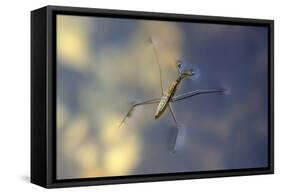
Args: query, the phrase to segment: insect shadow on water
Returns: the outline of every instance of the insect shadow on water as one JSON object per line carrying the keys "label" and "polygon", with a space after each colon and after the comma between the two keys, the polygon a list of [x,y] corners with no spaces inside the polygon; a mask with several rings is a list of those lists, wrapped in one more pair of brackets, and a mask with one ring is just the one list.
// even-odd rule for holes
{"label": "insect shadow on water", "polygon": [[169,134],[169,138],[170,137],[168,141],[169,142],[168,145],[169,145],[168,148],[172,153],[175,153],[175,151],[180,149],[180,148],[184,146],[186,135],[186,130],[184,126],[183,125],[179,125],[175,128],[176,127],[171,128],[171,130]]}
{"label": "insect shadow on water", "polygon": [[183,80],[190,79],[196,75],[196,73],[193,68],[186,69],[181,60],[176,60],[177,66],[177,79],[172,82],[168,88],[164,91],[162,76],[161,66],[159,60],[158,54],[152,37],[150,37],[150,42],[152,46],[153,53],[155,57],[155,61],[158,67],[161,92],[162,97],[158,98],[154,98],[139,102],[136,102],[132,104],[127,113],[121,121],[118,127],[122,127],[128,117],[130,117],[133,111],[137,106],[153,104],[157,104],[158,103],[154,117],[155,120],[161,117],[167,108],[168,109],[176,127],[175,131],[176,131],[175,135],[171,137],[172,146],[172,152],[174,152],[182,145],[182,141],[183,127],[179,123],[176,117],[176,115],[173,109],[172,104],[185,99],[195,96],[203,94],[208,94],[221,93],[227,90],[223,88],[215,89],[199,89],[184,93],[177,95],[175,95],[178,88],[180,84]]}

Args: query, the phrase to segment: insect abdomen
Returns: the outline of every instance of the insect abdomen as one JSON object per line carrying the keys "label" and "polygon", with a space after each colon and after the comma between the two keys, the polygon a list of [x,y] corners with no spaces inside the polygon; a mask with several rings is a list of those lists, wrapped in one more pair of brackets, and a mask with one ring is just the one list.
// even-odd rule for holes
{"label": "insect abdomen", "polygon": [[155,115],[155,119],[158,119],[160,117],[167,107],[168,104],[170,100],[173,96],[176,90],[178,83],[179,82],[174,81],[169,88],[164,94],[164,95],[161,99],[161,100],[158,105],[156,111]]}

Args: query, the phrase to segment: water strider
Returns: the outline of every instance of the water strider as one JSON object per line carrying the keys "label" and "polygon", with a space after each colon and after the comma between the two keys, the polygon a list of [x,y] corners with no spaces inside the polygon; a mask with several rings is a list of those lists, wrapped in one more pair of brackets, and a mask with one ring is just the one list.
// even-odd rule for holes
{"label": "water strider", "polygon": [[119,128],[123,125],[126,120],[131,114],[135,107],[142,105],[150,104],[154,104],[158,103],[155,114],[154,115],[155,120],[161,117],[167,108],[168,108],[175,123],[177,130],[177,134],[175,140],[173,144],[173,150],[175,150],[175,147],[177,143],[178,137],[178,133],[180,129],[177,119],[172,107],[172,103],[194,96],[202,94],[221,93],[225,91],[225,89],[201,89],[188,92],[181,94],[175,96],[177,89],[182,81],[191,77],[195,75],[196,71],[195,73],[193,69],[190,69],[184,70],[182,63],[179,59],[177,62],[178,76],[176,80],[173,81],[170,85],[167,90],[164,90],[163,86],[162,77],[161,67],[159,61],[158,56],[155,45],[152,38],[150,38],[150,41],[152,45],[157,65],[158,65],[159,75],[161,88],[162,96],[161,98],[152,99],[132,104],[129,110],[122,120],[119,125]]}

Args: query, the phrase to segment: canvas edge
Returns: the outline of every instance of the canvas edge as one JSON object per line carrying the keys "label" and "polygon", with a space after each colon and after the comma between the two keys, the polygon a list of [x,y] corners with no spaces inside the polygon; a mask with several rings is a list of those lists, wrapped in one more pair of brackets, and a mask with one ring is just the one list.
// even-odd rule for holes
{"label": "canvas edge", "polygon": [[46,147],[47,149],[46,140],[46,77],[46,14],[46,7],[35,10],[30,13],[31,19],[31,61],[31,125],[31,141],[30,170],[30,182],[45,187],[46,185],[47,171],[46,160],[47,162]]}

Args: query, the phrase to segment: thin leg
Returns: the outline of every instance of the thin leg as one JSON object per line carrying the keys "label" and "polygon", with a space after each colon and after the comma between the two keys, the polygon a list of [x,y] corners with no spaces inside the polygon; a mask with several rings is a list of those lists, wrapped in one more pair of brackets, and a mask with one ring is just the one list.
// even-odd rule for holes
{"label": "thin leg", "polygon": [[170,112],[175,123],[177,130],[176,135],[172,143],[173,152],[174,151],[175,151],[176,146],[178,139],[180,128],[178,122],[177,122],[175,114],[172,107],[171,103],[169,103],[169,106]]}
{"label": "thin leg", "polygon": [[174,102],[182,100],[186,98],[192,97],[197,95],[204,94],[219,93],[227,91],[224,89],[219,89],[217,90],[197,90],[181,94],[182,95],[174,96],[171,101],[172,102]]}
{"label": "thin leg", "polygon": [[153,41],[152,37],[150,37],[150,40],[153,47],[154,57],[155,55],[156,62],[158,66],[159,75],[161,88],[162,96],[164,95],[164,91],[162,77],[162,73],[160,64],[158,55],[156,49],[155,45]]}
{"label": "thin leg", "polygon": [[139,102],[132,104],[126,115],[124,117],[120,123],[118,127],[119,129],[123,124],[124,122],[125,124],[126,119],[130,116],[135,107],[142,105],[150,104],[159,103],[161,99],[152,99],[150,100]]}
{"label": "thin leg", "polygon": [[173,119],[177,128],[178,128],[178,122],[177,122],[175,114],[172,107],[171,103],[169,103],[169,108]]}

